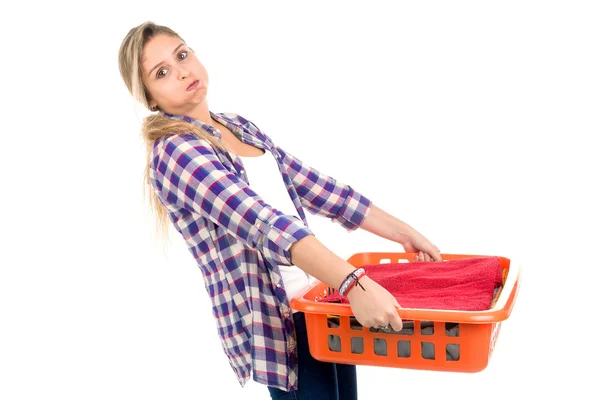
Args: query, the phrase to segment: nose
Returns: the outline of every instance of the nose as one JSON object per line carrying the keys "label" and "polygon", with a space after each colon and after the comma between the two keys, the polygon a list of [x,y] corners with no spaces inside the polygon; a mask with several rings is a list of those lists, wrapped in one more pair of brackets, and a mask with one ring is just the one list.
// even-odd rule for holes
{"label": "nose", "polygon": [[189,72],[186,68],[182,67],[179,67],[178,70],[178,78],[181,80],[185,79],[189,76]]}

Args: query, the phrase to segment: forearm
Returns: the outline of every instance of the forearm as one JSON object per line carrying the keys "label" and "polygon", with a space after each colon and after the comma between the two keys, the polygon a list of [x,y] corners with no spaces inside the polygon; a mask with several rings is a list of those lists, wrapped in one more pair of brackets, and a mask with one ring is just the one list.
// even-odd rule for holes
{"label": "forearm", "polygon": [[348,274],[355,270],[355,267],[331,251],[324,245],[313,235],[308,235],[293,244],[290,249],[292,263],[304,271],[317,279],[333,288],[337,289]]}
{"label": "forearm", "polygon": [[[359,324],[367,328],[391,325],[394,330],[398,331],[402,330],[402,322],[397,310],[401,306],[391,293],[367,276],[360,279],[362,290],[350,290],[347,295],[353,313]],[[348,274],[354,272],[356,268],[330,251],[313,235],[308,235],[297,241],[290,247],[292,262],[306,272],[333,288],[337,289]]]}
{"label": "forearm", "polygon": [[366,218],[360,226],[360,228],[383,238],[399,243],[404,243],[408,240],[414,229],[404,222],[400,220],[376,206],[377,205],[372,204]]}

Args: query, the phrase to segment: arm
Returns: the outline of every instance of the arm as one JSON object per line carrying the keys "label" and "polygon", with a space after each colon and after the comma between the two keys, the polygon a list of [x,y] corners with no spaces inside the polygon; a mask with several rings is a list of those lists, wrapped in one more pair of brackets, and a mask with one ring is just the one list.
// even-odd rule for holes
{"label": "arm", "polygon": [[233,236],[261,252],[271,263],[287,265],[294,264],[319,280],[337,289],[346,276],[356,268],[339,257],[325,247],[302,222],[275,210],[269,205],[244,182],[231,173],[222,165],[210,143],[199,139],[192,135],[177,135],[164,139],[156,148],[156,184],[160,191],[160,196],[169,203],[201,215],[224,228]]}
{"label": "arm", "polygon": [[[402,330],[402,321],[397,311],[400,306],[398,302],[391,293],[367,276],[363,276],[360,281],[365,290],[355,287],[348,293],[347,297],[350,302],[353,313],[360,324],[366,327],[377,327],[390,325],[397,331]],[[316,278],[332,287],[337,289],[343,280],[343,279],[356,268],[330,251],[313,236],[307,236],[292,245],[291,251],[294,263],[311,275],[314,272]],[[328,268],[323,268],[324,264]]]}
{"label": "arm", "polygon": [[363,222],[372,204],[371,200],[356,191],[351,187],[305,164],[291,154],[276,146],[276,150],[280,155],[304,208],[313,214],[329,218],[343,227],[348,231],[356,230]]}
{"label": "arm", "polygon": [[367,198],[350,187],[330,177],[303,163],[297,158],[280,148],[276,147],[287,167],[287,171],[291,178],[301,199],[303,206],[308,209],[311,213],[327,217],[340,224],[349,231],[355,230],[359,227],[369,232],[401,244],[407,252],[421,252],[415,257],[415,261],[442,261],[439,249],[421,234],[404,222],[387,213],[375,205]]}
{"label": "arm", "polygon": [[[300,268],[320,281],[325,283],[330,286],[337,289],[348,274],[355,270],[355,267],[331,251],[325,246],[314,236],[308,236],[291,245],[291,255],[292,263]],[[327,265],[327,269],[322,267]]]}
{"label": "arm", "polygon": [[344,227],[348,231],[356,230],[363,221],[369,210],[371,203],[369,199],[357,192],[350,186],[336,180],[301,162],[300,160],[273,143],[272,139],[258,128],[253,122],[237,114],[231,114],[230,117],[235,119],[246,127],[251,134],[256,136],[260,139],[273,144],[275,150],[279,155],[294,186],[300,198],[303,208],[307,209],[310,213],[328,218]]}
{"label": "arm", "polygon": [[154,183],[161,197],[165,202],[194,213],[200,214],[214,223],[224,228],[232,235],[249,246],[261,252],[271,263],[287,265],[291,265],[289,250],[292,244],[313,233],[302,222],[295,218],[284,215],[267,204],[243,181],[224,167],[209,142],[189,135],[174,135],[164,138],[156,145],[153,162],[156,167]]}
{"label": "arm", "polygon": [[[156,155],[153,161],[156,167],[154,184],[165,202],[202,215],[223,227],[232,235],[261,252],[269,261],[286,265],[293,263],[311,275],[336,289],[349,272],[355,268],[326,248],[301,221],[284,215],[270,207],[242,181],[224,167],[218,158],[209,142],[199,139],[192,135],[173,135],[162,140],[156,148]],[[357,320],[366,327],[391,324],[396,330],[401,330],[402,322],[396,310],[399,305],[390,293],[367,276],[360,280],[367,291],[351,290],[348,297]]]}

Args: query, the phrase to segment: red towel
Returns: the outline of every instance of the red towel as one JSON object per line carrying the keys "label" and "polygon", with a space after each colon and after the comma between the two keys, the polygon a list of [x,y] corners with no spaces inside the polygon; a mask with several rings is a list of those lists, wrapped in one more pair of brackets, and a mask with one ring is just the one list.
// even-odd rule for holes
{"label": "red towel", "polygon": [[[397,300],[402,307],[408,308],[473,311],[485,310],[489,309],[494,296],[495,289],[502,285],[502,274],[499,257],[475,257],[441,262],[420,262],[377,264],[372,264],[363,266],[370,278],[389,291]],[[348,299],[336,292],[319,301],[326,302],[349,303]],[[357,286],[351,290],[363,290]]]}

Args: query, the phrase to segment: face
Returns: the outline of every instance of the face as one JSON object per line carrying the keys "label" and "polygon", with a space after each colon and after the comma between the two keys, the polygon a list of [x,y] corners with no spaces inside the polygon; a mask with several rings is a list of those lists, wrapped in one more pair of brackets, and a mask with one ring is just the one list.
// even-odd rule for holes
{"label": "face", "polygon": [[150,107],[158,105],[162,110],[174,114],[183,115],[190,114],[193,110],[205,104],[208,84],[208,72],[196,57],[193,51],[178,38],[163,34],[159,34],[148,41],[144,48],[142,60],[143,81],[150,95]]}

